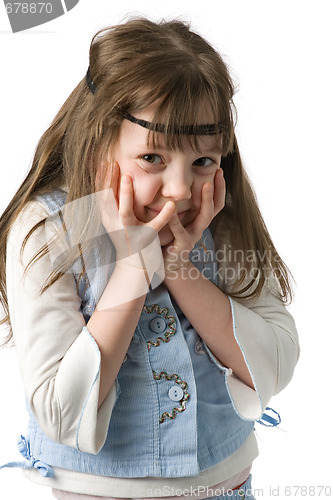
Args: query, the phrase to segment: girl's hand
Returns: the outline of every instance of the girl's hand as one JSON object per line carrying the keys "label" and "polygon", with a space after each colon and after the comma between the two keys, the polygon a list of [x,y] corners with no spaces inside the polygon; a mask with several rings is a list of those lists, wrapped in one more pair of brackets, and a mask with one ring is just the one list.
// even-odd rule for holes
{"label": "girl's hand", "polygon": [[225,204],[226,187],[222,169],[220,168],[215,172],[214,183],[205,183],[202,187],[201,207],[199,213],[193,221],[184,227],[179,220],[176,210],[173,214],[168,225],[174,236],[173,242],[163,248],[163,252],[165,272],[173,271],[189,264],[189,255],[194,246],[200,239],[204,230],[207,228],[213,219],[223,208]]}
{"label": "girl's hand", "polygon": [[151,270],[161,263],[161,249],[158,238],[158,233],[170,220],[175,208],[174,203],[170,202],[165,205],[161,211],[154,219],[147,223],[138,220],[134,213],[134,190],[132,177],[128,175],[121,177],[119,165],[116,162],[101,182],[101,173],[97,181],[97,186],[101,186],[99,206],[101,214],[102,223],[116,249],[117,255],[117,262],[126,258],[126,262],[136,267],[143,267],[142,256],[145,263]]}

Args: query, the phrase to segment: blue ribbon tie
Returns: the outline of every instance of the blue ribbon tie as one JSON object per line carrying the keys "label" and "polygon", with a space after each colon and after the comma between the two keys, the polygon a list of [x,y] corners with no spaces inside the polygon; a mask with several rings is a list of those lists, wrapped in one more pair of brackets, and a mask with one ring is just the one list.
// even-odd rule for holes
{"label": "blue ribbon tie", "polygon": [[55,473],[52,467],[43,462],[32,457],[30,451],[29,444],[24,436],[21,435],[18,440],[17,444],[19,451],[23,457],[27,459],[28,463],[24,462],[11,462],[4,465],[0,467],[0,469],[5,468],[10,468],[19,467],[25,469],[30,469],[34,468],[38,470],[40,474],[44,477],[54,477]]}
{"label": "blue ribbon tie", "polygon": [[[281,422],[281,418],[278,412],[277,413],[274,409],[267,407],[266,407],[265,411],[260,419],[256,421],[259,423],[267,427],[274,427],[278,426]],[[274,416],[270,416],[266,411],[270,411],[274,413],[277,417],[276,419]]]}

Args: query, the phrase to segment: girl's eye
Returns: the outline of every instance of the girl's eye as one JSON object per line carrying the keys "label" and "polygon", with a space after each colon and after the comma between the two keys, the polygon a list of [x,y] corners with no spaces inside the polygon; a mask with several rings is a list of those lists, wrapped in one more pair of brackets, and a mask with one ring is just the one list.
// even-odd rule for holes
{"label": "girl's eye", "polygon": [[141,157],[144,161],[150,164],[155,164],[155,165],[163,163],[163,161],[160,156],[159,156],[155,154],[146,154]]}
{"label": "girl's eye", "polygon": [[205,167],[210,166],[215,163],[211,158],[206,157],[202,157],[194,161],[193,165],[201,167]]}

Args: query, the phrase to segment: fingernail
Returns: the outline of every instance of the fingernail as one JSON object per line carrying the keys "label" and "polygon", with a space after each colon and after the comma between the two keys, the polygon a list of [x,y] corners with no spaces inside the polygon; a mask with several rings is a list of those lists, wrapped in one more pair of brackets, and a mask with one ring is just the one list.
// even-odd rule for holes
{"label": "fingernail", "polygon": [[125,184],[130,184],[130,177],[125,175],[125,176],[122,177],[122,182]]}
{"label": "fingernail", "polygon": [[167,208],[169,209],[172,205],[175,211],[175,208],[173,202],[169,201],[168,201],[165,206],[165,207],[162,207],[164,208],[166,207]]}

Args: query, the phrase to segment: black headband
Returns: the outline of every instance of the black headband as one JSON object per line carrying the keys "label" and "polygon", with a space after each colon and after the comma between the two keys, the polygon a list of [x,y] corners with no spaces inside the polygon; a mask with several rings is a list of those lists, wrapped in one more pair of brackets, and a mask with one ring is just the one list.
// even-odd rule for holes
{"label": "black headband", "polygon": [[[185,125],[180,127],[176,130],[179,134],[190,135],[213,135],[218,134],[222,132],[222,124],[203,124],[198,126],[190,125]],[[123,113],[124,118],[125,118],[133,123],[137,124],[152,131],[164,133],[165,131],[165,125],[161,124],[154,124],[148,121],[136,118],[128,113]]]}
{"label": "black headband", "polygon": [[90,67],[89,65],[86,75],[86,81],[87,85],[90,90],[92,94],[95,94],[97,88],[93,81],[92,81],[90,73]]}
{"label": "black headband", "polygon": [[[180,127],[177,131],[178,133],[188,135],[214,135],[222,133],[222,122],[217,124],[213,124],[191,125],[185,125]],[[161,124],[154,124],[148,121],[136,118],[128,113],[122,113],[124,118],[132,122],[152,131],[161,133],[165,132],[165,125]],[[86,83],[92,94],[95,94],[97,88],[91,77],[90,72],[90,68],[89,66],[86,75]]]}

